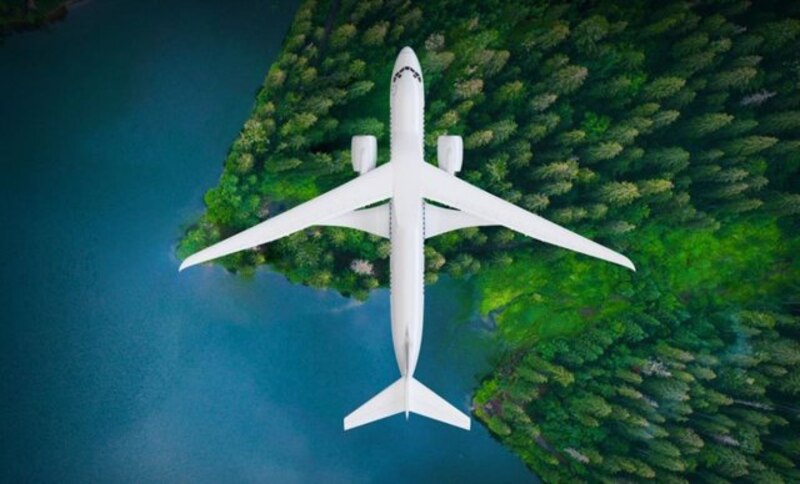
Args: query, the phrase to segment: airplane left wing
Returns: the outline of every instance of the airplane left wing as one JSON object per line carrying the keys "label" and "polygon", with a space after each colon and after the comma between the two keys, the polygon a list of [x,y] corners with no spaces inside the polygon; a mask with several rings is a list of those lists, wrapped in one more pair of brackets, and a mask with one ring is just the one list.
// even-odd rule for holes
{"label": "airplane left wing", "polygon": [[392,193],[392,184],[393,168],[391,163],[387,163],[359,177],[315,198],[196,253],[185,259],[181,265],[179,270],[278,239],[313,225],[325,225],[326,221],[334,219],[361,207],[389,198]]}
{"label": "airplane left wing", "polygon": [[427,163],[423,163],[422,183],[424,197],[460,210],[485,222],[472,224],[475,225],[487,225],[491,223],[504,226],[520,233],[547,243],[588,255],[635,270],[633,263],[625,256],[581,236],[541,217],[529,212],[441,170]]}

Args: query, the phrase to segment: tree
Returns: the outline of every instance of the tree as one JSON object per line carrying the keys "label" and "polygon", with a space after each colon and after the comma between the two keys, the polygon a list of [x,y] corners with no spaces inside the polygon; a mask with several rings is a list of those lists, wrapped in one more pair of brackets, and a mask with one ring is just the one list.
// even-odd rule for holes
{"label": "tree", "polygon": [[746,66],[718,73],[713,79],[710,85],[711,89],[722,90],[729,90],[727,89],[742,90],[748,86],[751,81],[755,78],[758,73],[757,68]]}
{"label": "tree", "polygon": [[496,95],[497,101],[501,103],[514,104],[518,103],[523,98],[524,92],[524,84],[519,79],[502,85]]}
{"label": "tree", "polygon": [[745,156],[749,156],[764,150],[774,145],[778,140],[777,138],[765,136],[749,136],[747,137],[733,140],[728,142],[725,146],[725,151],[733,155]]}
{"label": "tree", "polygon": [[454,91],[456,99],[467,99],[475,96],[481,93],[483,89],[483,79],[471,79],[456,84]]}
{"label": "tree", "polygon": [[588,70],[586,67],[574,65],[570,65],[555,72],[551,78],[550,83],[556,94],[568,94],[578,89],[584,82],[588,74]]}
{"label": "tree", "polygon": [[241,174],[246,174],[250,172],[253,168],[255,163],[255,157],[250,153],[244,153],[236,158],[236,171]]}
{"label": "tree", "polygon": [[650,100],[658,100],[666,98],[675,94],[686,84],[686,80],[678,77],[670,76],[666,76],[655,79],[645,86],[643,92],[644,98]]}
{"label": "tree", "polygon": [[274,89],[280,87],[284,83],[286,76],[285,72],[276,65],[273,65],[270,69],[266,78],[265,83],[266,86]]}
{"label": "tree", "polygon": [[365,118],[361,119],[357,119],[350,121],[342,127],[342,131],[349,134],[370,135],[375,136],[380,139],[384,134],[384,123],[375,118]]}
{"label": "tree", "polygon": [[502,143],[509,139],[516,130],[517,126],[513,119],[505,119],[493,124],[489,128],[493,134],[492,139],[494,143]]}
{"label": "tree", "polygon": [[480,131],[476,131],[469,135],[464,141],[464,147],[468,149],[476,148],[487,145],[494,138],[494,133],[490,130],[482,130]]}
{"label": "tree", "polygon": [[539,95],[535,96],[531,101],[531,108],[536,112],[540,112],[545,110],[549,107],[558,99],[558,95],[553,93],[546,93]]}
{"label": "tree", "polygon": [[286,137],[296,134],[301,134],[316,123],[318,119],[313,113],[298,113],[291,118],[281,127],[280,132],[281,136]]}
{"label": "tree", "polygon": [[769,209],[774,213],[782,216],[800,214],[800,194],[779,193],[770,200],[768,204]]}
{"label": "tree", "polygon": [[654,195],[669,191],[675,186],[672,181],[665,179],[653,179],[649,180],[644,180],[637,183],[637,185],[639,192],[642,196],[647,196]]}
{"label": "tree", "polygon": [[601,187],[599,195],[600,200],[610,205],[614,205],[618,206],[627,205],[640,196],[640,192],[635,184],[628,182],[610,182]]}
{"label": "tree", "polygon": [[574,159],[561,162],[554,162],[540,167],[534,170],[534,176],[541,179],[564,179],[569,180],[575,178],[578,174],[578,162]]}
{"label": "tree", "polygon": [[609,29],[609,22],[605,17],[598,15],[594,15],[580,22],[575,28],[572,35],[573,41],[579,50],[587,54],[592,54],[598,51],[598,42],[607,36]]}
{"label": "tree", "polygon": [[374,86],[374,82],[365,80],[363,81],[359,81],[351,85],[348,91],[348,98],[354,99],[362,96],[370,92]]}
{"label": "tree", "polygon": [[373,46],[378,46],[382,44],[388,31],[389,25],[389,21],[382,21],[375,24],[364,32],[362,37],[364,45]]}
{"label": "tree", "polygon": [[357,31],[356,27],[352,24],[343,24],[333,31],[329,39],[331,47],[335,49],[341,49],[356,35]]}
{"label": "tree", "polygon": [[548,50],[557,46],[569,36],[570,32],[569,24],[564,21],[556,21],[548,25],[544,25],[538,28],[531,29],[522,44],[524,48],[531,50],[534,49]]}
{"label": "tree", "polygon": [[679,147],[670,147],[651,150],[646,152],[644,156],[648,163],[666,171],[674,173],[678,172],[684,169],[689,165],[690,153],[684,149]]}
{"label": "tree", "polygon": [[268,143],[268,133],[264,123],[254,119],[251,119],[246,122],[242,131],[236,142],[235,148],[243,152],[263,153],[266,151]]}
{"label": "tree", "polygon": [[786,111],[778,113],[769,114],[764,117],[760,125],[764,132],[777,134],[800,129],[800,111]]}
{"label": "tree", "polygon": [[620,154],[623,149],[623,145],[613,141],[611,142],[606,142],[587,147],[585,152],[587,161],[596,162],[613,158]]}
{"label": "tree", "polygon": [[685,132],[687,136],[697,138],[705,136],[716,131],[729,124],[733,121],[734,116],[726,113],[708,113],[696,117],[690,120],[687,124]]}
{"label": "tree", "polygon": [[429,77],[432,74],[438,74],[444,71],[451,65],[455,58],[455,54],[446,51],[444,52],[428,52],[423,56],[421,61],[425,72]]}
{"label": "tree", "polygon": [[443,49],[445,45],[445,38],[443,34],[438,32],[430,35],[425,41],[424,45],[426,50],[430,52],[437,52]]}

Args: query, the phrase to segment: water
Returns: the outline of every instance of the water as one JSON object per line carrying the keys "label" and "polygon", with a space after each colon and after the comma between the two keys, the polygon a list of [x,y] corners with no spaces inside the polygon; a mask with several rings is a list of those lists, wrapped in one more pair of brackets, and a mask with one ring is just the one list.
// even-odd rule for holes
{"label": "water", "polygon": [[[390,337],[388,292],[379,290],[362,306],[331,292],[291,285],[280,275],[261,270],[252,281],[234,277],[215,267],[200,267],[178,274],[173,249],[184,224],[200,215],[202,194],[218,178],[225,152],[249,112],[256,89],[275,56],[297,4],[276,5],[250,0],[226,2],[123,0],[88,2],[49,30],[10,37],[0,49],[0,364],[0,480],[60,482],[310,482],[478,481],[523,482],[533,479],[520,462],[475,422],[470,433],[413,416],[407,423],[400,416],[347,433],[341,430],[343,416],[397,378]],[[464,409],[478,374],[486,371],[490,343],[483,335],[460,325],[461,287],[448,281],[428,288],[427,324],[418,378]]]}

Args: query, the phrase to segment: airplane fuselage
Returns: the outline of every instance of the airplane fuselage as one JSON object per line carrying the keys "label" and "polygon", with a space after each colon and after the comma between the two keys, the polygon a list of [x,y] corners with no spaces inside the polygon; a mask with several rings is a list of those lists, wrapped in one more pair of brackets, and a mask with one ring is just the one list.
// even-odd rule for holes
{"label": "airplane fuselage", "polygon": [[393,70],[390,98],[391,120],[391,158],[395,166],[395,173],[391,206],[391,244],[390,267],[392,336],[398,367],[404,377],[412,377],[417,364],[422,340],[424,301],[424,203],[422,194],[421,171],[419,165],[423,163],[424,107],[424,90],[419,62],[411,49],[403,49],[397,59]]}

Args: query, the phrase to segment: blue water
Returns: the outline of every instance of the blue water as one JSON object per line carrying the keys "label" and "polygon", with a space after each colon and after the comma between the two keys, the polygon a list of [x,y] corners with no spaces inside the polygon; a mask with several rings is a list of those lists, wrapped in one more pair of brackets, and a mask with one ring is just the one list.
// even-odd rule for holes
{"label": "blue water", "polygon": [[[235,2],[92,0],[49,29],[11,37],[0,48],[0,450],[0,482],[525,482],[533,479],[523,465],[476,423],[469,433],[414,416],[407,423],[401,416],[346,433],[341,429],[343,416],[397,378],[390,337],[388,292],[377,291],[362,305],[332,293],[289,284],[281,275],[262,270],[250,281],[230,275],[217,267],[199,267],[179,274],[173,248],[185,224],[200,216],[204,191],[216,182],[227,149],[248,114],[258,86],[275,56],[296,7],[248,0]],[[427,324],[418,376],[424,383],[464,409],[479,375],[487,370],[492,341],[483,333],[464,326],[465,291],[456,283],[446,281],[428,288]]]}

